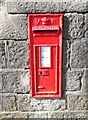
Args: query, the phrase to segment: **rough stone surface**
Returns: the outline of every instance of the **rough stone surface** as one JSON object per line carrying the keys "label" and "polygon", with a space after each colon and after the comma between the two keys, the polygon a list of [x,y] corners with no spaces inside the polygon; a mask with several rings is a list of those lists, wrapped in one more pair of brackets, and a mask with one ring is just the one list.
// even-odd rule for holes
{"label": "rough stone surface", "polygon": [[0,11],[0,39],[27,39],[27,15],[21,15],[23,14],[19,15],[15,15],[17,14],[13,15],[6,14],[2,11],[1,13]]}
{"label": "rough stone surface", "polygon": [[10,118],[13,119],[11,118],[23,119],[23,120],[36,118],[36,120],[40,120],[38,119],[41,118],[44,120],[48,120],[48,112],[44,113],[45,112],[19,112],[15,111],[17,112],[6,112],[0,113],[0,119],[6,118]]}
{"label": "rough stone surface", "polygon": [[3,111],[16,111],[17,109],[17,107],[16,98],[17,100],[16,95],[6,94],[2,94],[2,98],[3,96],[2,101],[2,107]]}
{"label": "rough stone surface", "polygon": [[2,111],[2,102],[3,100],[2,95],[0,95],[0,111]]}
{"label": "rough stone surface", "polygon": [[7,11],[10,13],[51,13],[56,12],[54,13],[59,12],[85,12],[87,11],[86,2],[87,1],[76,1],[72,0],[70,1],[64,0],[66,1],[62,1],[56,0],[58,1],[52,0],[54,1],[49,0],[41,1],[36,0],[32,1],[33,0],[29,1],[30,0],[21,1],[23,0],[15,1],[16,0],[12,1],[7,0]]}
{"label": "rough stone surface", "polygon": [[85,33],[85,37],[88,38],[88,13],[86,13],[85,18],[85,28],[86,32]]}
{"label": "rough stone surface", "polygon": [[9,118],[13,119],[11,118],[19,118],[17,119],[21,118],[20,119],[24,118],[24,120],[27,118],[28,118],[28,113],[24,112],[26,113],[20,112],[2,112],[4,113],[0,113],[0,119],[4,119],[7,118],[5,119]]}
{"label": "rough stone surface", "polygon": [[83,76],[82,81],[81,79],[82,85],[82,91],[86,93],[88,93],[88,70],[85,70]]}
{"label": "rough stone surface", "polygon": [[7,44],[8,50],[8,68],[28,68],[29,66],[29,55],[28,46],[28,42],[26,41],[8,41],[8,46]]}
{"label": "rough stone surface", "polygon": [[5,93],[3,92],[10,93],[28,93],[30,90],[30,84],[29,71],[22,71],[24,72],[20,71],[11,71],[7,72],[4,71],[0,72],[0,74],[2,81],[2,91],[0,91],[1,92],[2,92]]}
{"label": "rough stone surface", "polygon": [[0,68],[6,68],[7,63],[6,65],[7,62],[6,59],[6,53],[5,46],[5,42],[4,41],[0,41]]}
{"label": "rough stone surface", "polygon": [[81,94],[73,93],[68,93],[67,96],[67,109],[74,110],[88,110],[88,95],[87,94],[79,93]]}
{"label": "rough stone surface", "polygon": [[48,120],[48,113],[46,112],[30,112],[32,113],[28,113],[28,118],[36,118],[34,119],[39,120],[39,118],[44,120]]}
{"label": "rough stone surface", "polygon": [[85,26],[84,25],[83,14],[71,13],[65,13],[64,16],[64,21],[63,34],[64,39],[68,39],[69,37],[69,39],[82,38],[84,36]]}
{"label": "rough stone surface", "polygon": [[76,120],[77,118],[81,120],[83,119],[86,120],[87,119],[86,112],[87,111],[73,111],[65,110],[67,111],[54,112],[50,112],[48,116],[50,118],[52,119],[50,120],[57,119],[64,120],[67,119],[65,120],[71,119]]}
{"label": "rough stone surface", "polygon": [[74,70],[70,70],[72,71],[68,70],[68,72],[67,72],[65,77],[66,79],[66,90],[69,91],[76,91],[81,89],[81,81],[83,73],[82,71]]}
{"label": "rough stone surface", "polygon": [[74,43],[73,45],[72,43],[71,52],[71,67],[74,68],[87,68],[88,66],[88,61],[87,63],[88,59],[88,48],[87,50],[88,46],[88,40],[86,39],[83,39],[79,40],[77,42],[77,39]]}
{"label": "rough stone surface", "polygon": [[70,40],[63,40],[63,62],[62,60],[63,64],[63,69],[68,69],[70,66]]}
{"label": "rough stone surface", "polygon": [[65,110],[66,109],[65,100],[53,99],[37,99],[31,98],[31,100],[30,107],[31,111],[48,111],[61,110]]}
{"label": "rough stone surface", "polygon": [[30,98],[30,94],[23,94],[25,95],[19,94],[17,99],[18,109],[20,111],[24,111],[22,112],[29,111],[30,111],[30,105],[31,99]]}

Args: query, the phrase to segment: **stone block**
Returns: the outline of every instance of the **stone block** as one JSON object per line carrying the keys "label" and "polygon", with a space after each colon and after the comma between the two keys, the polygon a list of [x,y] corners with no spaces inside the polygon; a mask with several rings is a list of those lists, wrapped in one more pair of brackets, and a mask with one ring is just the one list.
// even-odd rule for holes
{"label": "stone block", "polygon": [[26,120],[27,117],[28,119],[28,113],[24,112],[26,113],[22,112],[18,112],[18,111],[13,112],[9,111],[10,112],[4,112],[0,113],[0,119],[2,120],[6,120],[7,119],[8,120],[9,118],[12,119],[17,119],[15,118],[20,119]]}
{"label": "stone block", "polygon": [[51,13],[66,12],[86,12],[87,10],[86,3],[87,5],[86,1],[78,1],[74,0],[76,1],[70,0],[72,1],[63,0],[65,1],[57,0],[58,1],[54,0],[53,1],[51,0],[44,0],[46,1],[40,0],[41,1],[35,0],[29,0],[31,1],[27,0],[23,1],[21,0],[15,1],[17,0],[12,1],[6,0],[7,6],[7,11],[10,13]]}
{"label": "stone block", "polygon": [[31,100],[30,107],[31,111],[50,111],[61,110],[65,110],[66,109],[65,100],[63,99],[64,100],[54,99],[39,99],[31,98]]}
{"label": "stone block", "polygon": [[16,95],[8,94],[4,94],[2,95],[3,97],[2,101],[2,105],[3,109],[2,107],[3,111],[16,111],[17,109],[17,107],[16,98],[17,100]]}
{"label": "stone block", "polygon": [[3,107],[2,106],[3,101],[3,97],[1,93],[0,96],[0,110],[1,112]]}
{"label": "stone block", "polygon": [[63,40],[63,58],[62,56],[63,60],[62,63],[63,61],[63,69],[68,69],[70,66],[70,40]]}
{"label": "stone block", "polygon": [[64,22],[63,31],[63,35],[64,39],[71,39],[82,38],[84,36],[85,28],[83,17],[83,14],[79,13],[81,14],[73,13],[65,13],[64,16]]}
{"label": "stone block", "polygon": [[88,70],[84,70],[84,72],[83,77],[81,81],[82,85],[82,89],[81,89],[84,93],[88,93]]}
{"label": "stone block", "polygon": [[39,112],[29,112],[28,114],[28,118],[31,119],[33,118],[37,120],[42,120],[40,119],[44,120],[48,120],[48,113],[46,112],[41,112],[43,111]]}
{"label": "stone block", "polygon": [[71,70],[68,70],[65,76],[66,82],[66,90],[69,91],[77,91],[81,89],[81,81],[83,74],[83,72],[79,70],[76,70],[72,69],[74,70],[69,71]]}
{"label": "stone block", "polygon": [[48,120],[48,113],[46,112],[20,112],[18,111],[12,112],[8,111],[10,112],[4,112],[0,113],[0,118],[1,120],[5,120],[10,118],[11,119],[17,119],[15,118],[25,120],[30,119],[28,120],[33,119],[40,120],[40,119],[44,120]]}
{"label": "stone block", "polygon": [[26,41],[8,41],[8,46],[7,44],[8,50],[8,68],[29,68],[29,57],[28,42]]}
{"label": "stone block", "polygon": [[0,41],[0,68],[6,68],[7,66],[7,62],[6,51],[5,42],[4,41]]}
{"label": "stone block", "polygon": [[86,120],[87,119],[86,115],[86,111],[72,111],[67,110],[63,111],[58,111],[60,112],[57,111],[53,112],[49,112],[48,117],[48,118],[52,120],[54,119],[57,120],[55,119],[66,120],[79,120],[77,119],[84,120],[82,119]]}
{"label": "stone block", "polygon": [[18,110],[23,112],[28,111],[30,111],[30,105],[31,99],[30,98],[30,94],[23,94],[25,95],[19,94],[17,98]]}
{"label": "stone block", "polygon": [[71,68],[88,68],[88,61],[87,63],[88,59],[88,40],[86,39],[83,39],[79,40],[74,40],[76,41],[72,44],[71,49]]}
{"label": "stone block", "polygon": [[2,71],[1,73],[0,71],[0,75],[2,80],[2,91],[0,91],[1,92],[2,92],[5,93],[3,92],[8,93],[29,93],[30,91],[30,80],[29,71],[11,71],[7,72],[9,71],[5,72],[7,71]]}
{"label": "stone block", "polygon": [[85,18],[85,37],[88,38],[88,13],[86,13]]}
{"label": "stone block", "polygon": [[68,93],[67,96],[67,109],[72,110],[82,110],[80,111],[84,110],[88,110],[88,94],[85,94],[81,92],[82,93],[76,93],[78,92],[74,93]]}
{"label": "stone block", "polygon": [[5,12],[0,12],[0,39],[27,39],[27,15],[13,14],[15,15],[7,14],[3,13]]}

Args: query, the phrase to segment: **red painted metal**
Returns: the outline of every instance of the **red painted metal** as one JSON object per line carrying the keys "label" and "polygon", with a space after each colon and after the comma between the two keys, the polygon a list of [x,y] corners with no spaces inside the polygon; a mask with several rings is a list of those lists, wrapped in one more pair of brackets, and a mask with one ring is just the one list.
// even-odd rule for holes
{"label": "red painted metal", "polygon": [[61,14],[29,14],[28,17],[28,34],[30,42],[30,64],[31,78],[32,96],[32,97],[39,98],[60,98],[62,94],[61,95],[62,91],[62,27],[63,15]]}

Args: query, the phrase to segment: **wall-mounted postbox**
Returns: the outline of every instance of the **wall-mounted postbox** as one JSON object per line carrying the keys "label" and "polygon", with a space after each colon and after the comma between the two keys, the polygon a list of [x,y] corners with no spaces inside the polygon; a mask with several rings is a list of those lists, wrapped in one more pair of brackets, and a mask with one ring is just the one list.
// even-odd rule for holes
{"label": "wall-mounted postbox", "polygon": [[31,77],[32,97],[39,98],[37,97],[43,98],[41,97],[48,98],[56,98],[61,97],[61,91],[62,93],[61,87],[62,81],[61,83],[62,71],[62,23],[63,15],[61,14],[30,14],[28,17],[28,21],[29,25],[28,26],[29,32],[30,48],[30,63]]}

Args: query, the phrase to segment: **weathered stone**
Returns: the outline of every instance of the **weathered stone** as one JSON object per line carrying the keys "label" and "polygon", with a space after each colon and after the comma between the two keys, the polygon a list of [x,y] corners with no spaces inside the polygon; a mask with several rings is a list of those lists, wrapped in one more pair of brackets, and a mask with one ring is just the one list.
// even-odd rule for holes
{"label": "weathered stone", "polygon": [[68,70],[65,77],[66,79],[66,90],[69,91],[74,91],[72,90],[76,91],[81,89],[81,79],[83,74],[82,71],[74,70],[70,70],[72,71]]}
{"label": "weathered stone", "polygon": [[65,100],[53,99],[47,99],[49,100],[45,99],[41,100],[43,99],[37,99],[31,98],[31,100],[30,107],[31,111],[48,111],[61,110],[65,110],[66,109],[65,106],[66,108],[65,104]]}
{"label": "weathered stone", "polygon": [[76,93],[67,93],[67,109],[74,110],[88,110],[88,95],[83,93],[78,93],[77,95],[77,91]]}
{"label": "weathered stone", "polygon": [[2,103],[3,99],[2,94],[0,94],[0,111],[2,111],[2,105],[3,101]]}
{"label": "weathered stone", "polygon": [[29,57],[28,46],[28,42],[26,41],[8,41],[8,67],[11,68],[28,68],[29,66]]}
{"label": "weathered stone", "polygon": [[85,37],[88,38],[88,31],[85,32]]}
{"label": "weathered stone", "polygon": [[[41,119],[42,118],[44,120],[48,120],[48,113],[46,112],[21,112],[18,111],[14,112],[5,112],[1,113],[0,111],[0,119],[3,120],[9,119],[7,118],[14,119],[16,118],[19,119],[25,120],[30,119],[28,120],[33,119],[39,120],[39,117]],[[5,118],[6,118],[6,119],[5,119]]]}
{"label": "weathered stone", "polygon": [[25,95],[19,94],[17,98],[18,110],[21,111],[30,111],[30,105],[31,99],[30,98],[30,94],[23,94]]}
{"label": "weathered stone", "polygon": [[88,93],[88,70],[85,70],[83,76],[82,80],[81,81],[82,85],[82,89],[81,90],[86,93]]}
{"label": "weathered stone", "polygon": [[48,117],[52,119],[50,120],[56,119],[54,120],[58,119],[63,120],[69,120],[67,119],[71,120],[69,119],[76,120],[77,119],[84,120],[82,119],[86,120],[87,119],[86,112],[87,111],[72,111],[66,110],[66,111],[52,112],[49,113]]}
{"label": "weathered stone", "polygon": [[28,113],[24,112],[26,113],[22,112],[17,112],[19,111],[15,112],[9,112],[11,111],[7,112],[0,113],[0,118],[1,120],[5,120],[9,118],[12,119],[16,118],[19,119],[19,118],[25,120],[27,117],[28,119]]}
{"label": "weathered stone", "polygon": [[21,0],[15,1],[17,0],[12,1],[14,0],[11,1],[7,0],[7,11],[10,13],[50,13],[55,12],[53,13],[60,12],[85,12],[87,11],[86,2],[88,0],[84,1],[78,1],[74,0],[76,1],[72,0],[71,1],[63,0],[65,1],[57,0],[58,1],[54,0],[53,1],[51,0],[44,0],[46,1],[40,0],[41,1],[35,0],[30,0],[32,1],[27,0],[23,1]]}
{"label": "weathered stone", "polygon": [[2,105],[3,109],[2,107],[3,111],[16,111],[17,109],[17,107],[16,98],[17,100],[16,95],[6,94],[1,95],[3,96],[2,103]]}
{"label": "weathered stone", "polygon": [[30,90],[30,77],[29,79],[30,75],[29,77],[29,71],[22,71],[24,72],[20,71],[13,71],[5,72],[7,71],[2,71],[1,73],[0,71],[0,75],[2,80],[2,91],[0,92],[13,93],[26,93],[27,91],[27,94]]}
{"label": "weathered stone", "polygon": [[6,53],[5,46],[5,42],[4,41],[0,41],[0,68],[6,68],[7,63],[6,65],[7,62],[6,59]]}
{"label": "weathered stone", "polygon": [[86,39],[80,39],[82,40],[77,40],[72,44],[71,53],[71,67],[74,68],[87,68],[88,66],[88,61],[87,63],[88,59],[88,40]]}
{"label": "weathered stone", "polygon": [[68,69],[70,66],[70,40],[63,40],[63,69]]}
{"label": "weathered stone", "polygon": [[34,119],[38,120],[42,119],[43,120],[48,120],[48,113],[46,112],[29,112],[28,114],[29,118],[28,116],[29,119],[35,118]]}
{"label": "weathered stone", "polygon": [[86,13],[85,18],[85,29],[86,33],[85,31],[85,37],[88,38],[88,13]]}
{"label": "weathered stone", "polygon": [[63,34],[64,39],[68,39],[69,37],[69,39],[82,38],[84,36],[85,28],[84,24],[82,23],[84,23],[83,18],[83,14],[71,13],[65,13],[64,17],[64,21]]}
{"label": "weathered stone", "polygon": [[10,15],[6,14],[2,11],[1,13],[0,11],[0,39],[27,39],[27,16],[25,15],[21,15],[23,14],[19,15]]}

